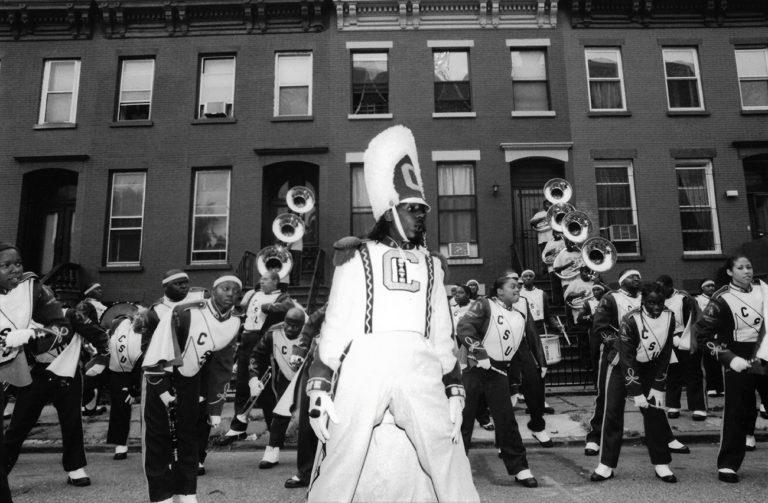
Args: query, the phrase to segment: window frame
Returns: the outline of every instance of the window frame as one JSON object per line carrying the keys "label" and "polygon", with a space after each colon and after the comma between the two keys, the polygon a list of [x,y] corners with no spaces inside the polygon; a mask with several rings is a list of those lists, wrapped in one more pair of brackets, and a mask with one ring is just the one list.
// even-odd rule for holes
{"label": "window frame", "polygon": [[[313,92],[313,86],[314,60],[312,51],[280,51],[275,53],[274,80],[274,94],[273,117],[307,117],[313,115],[313,102],[312,98]],[[307,110],[305,114],[280,114],[280,92],[281,86],[279,82],[279,61],[281,56],[293,57],[300,56],[305,56],[309,58],[308,90],[308,97]]]}
{"label": "window frame", "polygon": [[[147,171],[143,170],[121,170],[117,171],[110,171],[109,188],[109,200],[107,210],[107,233],[105,257],[104,263],[108,267],[128,267],[141,265],[141,260],[143,249],[143,228],[145,221],[146,205]],[[138,227],[114,227],[112,222],[114,218],[139,218],[135,216],[126,216],[114,217],[112,213],[112,207],[114,199],[115,179],[117,175],[141,174],[143,178],[142,193],[142,199],[141,224],[138,228],[140,232],[138,261],[110,261],[110,252],[112,240],[112,230],[134,230]]]}
{"label": "window frame", "polygon": [[[478,225],[477,167],[478,159],[464,159],[452,158],[450,159],[440,159],[434,160],[436,181],[437,185],[437,205],[438,249],[443,255],[449,259],[475,259],[480,257],[480,231]],[[440,168],[446,166],[462,166],[469,165],[472,167],[472,174],[473,192],[471,196],[474,202],[473,209],[469,210],[463,209],[459,210],[441,209],[441,202],[443,198],[460,197],[466,197],[470,194],[458,195],[441,195],[439,191],[440,189]],[[467,241],[470,245],[470,252],[468,256],[464,257],[451,257],[448,253],[450,241],[443,242],[442,237],[440,221],[440,216],[443,212],[450,213],[472,213],[472,224],[474,228],[475,239]]]}
{"label": "window frame", "polygon": [[[203,91],[203,80],[205,64],[205,60],[219,60],[232,59],[231,103],[225,101],[225,117],[219,117],[230,119],[235,117],[235,111],[234,107],[237,72],[237,54],[232,54],[224,53],[222,54],[204,54],[199,56],[198,83],[198,91],[197,104],[195,114],[196,120],[214,120],[218,117],[207,117],[204,112]],[[226,114],[226,106],[230,105],[230,111]]]}
{"label": "window frame", "polygon": [[[77,109],[79,93],[79,83],[81,67],[81,60],[76,58],[54,58],[44,60],[43,81],[42,79],[40,106],[37,125],[76,124]],[[51,65],[57,62],[74,62],[73,88],[68,92],[72,94],[72,99],[70,105],[69,120],[62,122],[46,122],[45,118],[48,102]],[[58,92],[55,94],[66,94]]]}
{"label": "window frame", "polygon": [[[628,108],[624,81],[622,52],[620,47],[585,47],[584,51],[585,59],[585,65],[587,82],[589,112],[626,112]],[[614,81],[618,80],[620,85],[622,104],[622,108],[592,108],[591,86],[590,85],[593,80],[596,81]],[[615,53],[617,57],[618,78],[591,78],[589,70],[589,53],[607,53],[609,52]]]}
{"label": "window frame", "polygon": [[[637,229],[636,252],[630,253],[617,253],[621,257],[638,257],[642,255],[641,238],[635,188],[633,160],[616,160],[612,161],[598,162],[594,164],[595,176],[595,187],[607,185],[625,185],[624,183],[612,182],[599,182],[597,179],[597,170],[603,168],[621,168],[626,170],[627,176],[627,182],[631,205],[630,209],[633,221],[631,225],[635,225]],[[598,235],[609,239],[609,225],[602,226],[600,219],[600,211],[610,210],[623,209],[619,207],[600,207],[599,192],[596,189],[596,207],[598,219],[597,226]],[[605,230],[606,235],[603,235],[603,230]]]}
{"label": "window frame", "polygon": [[[667,46],[662,48],[662,61],[665,83],[665,89],[667,100],[667,110],[671,112],[705,111],[705,104],[701,79],[701,72],[699,63],[698,48],[693,46]],[[670,51],[681,51],[685,50],[692,51],[695,73],[696,86],[700,107],[673,107],[670,100],[669,85],[670,80],[691,81],[692,77],[669,77],[667,74],[667,64],[666,53]]]}
{"label": "window frame", "polygon": [[372,224],[375,223],[372,213],[372,208],[369,198],[368,206],[354,206],[354,194],[355,190],[354,181],[355,180],[354,173],[357,170],[363,171],[364,165],[361,158],[359,161],[354,161],[348,162],[349,167],[350,181],[350,235],[358,235],[355,231],[354,221],[356,214],[370,214]]}
{"label": "window frame", "polygon": [[[232,171],[230,167],[201,167],[193,170],[192,185],[192,192],[190,218],[189,259],[189,265],[200,265],[221,264],[228,263],[229,257],[231,213]],[[195,253],[206,250],[198,250],[195,248],[196,224],[196,219],[198,216],[196,212],[199,175],[203,173],[219,173],[222,172],[227,173],[227,184],[226,235],[226,245],[222,251],[215,250],[216,253],[224,253],[224,257],[219,259],[205,260],[194,260]],[[219,217],[224,216],[223,214],[202,214],[199,216]]]}
{"label": "window frame", "polygon": [[[432,47],[433,87],[433,113],[443,115],[466,114],[475,113],[472,95],[472,71],[470,51],[470,46],[456,47]],[[466,55],[467,75],[466,81],[438,81],[435,74],[435,53],[463,53]],[[456,84],[466,82],[469,89],[469,97],[468,98],[469,110],[457,111],[438,111],[437,108],[438,101],[437,96],[437,88],[438,84]]]}
{"label": "window frame", "polygon": [[768,82],[768,70],[764,76],[752,76],[742,77],[738,72],[738,52],[761,52],[766,60],[766,65],[768,68],[768,47],[738,47],[734,49],[734,55],[736,63],[739,92],[741,109],[744,111],[768,111],[768,101],[765,105],[751,106],[745,106],[744,104],[742,88],[742,81],[764,81]]}
{"label": "window frame", "polygon": [[[510,68],[510,77],[512,84],[512,114],[519,116],[543,114],[553,112],[551,91],[550,88],[550,79],[549,56],[548,46],[544,45],[540,46],[509,46]],[[543,82],[545,87],[547,103],[546,109],[540,110],[518,110],[515,106],[515,82]],[[530,78],[528,79],[515,79],[512,74],[514,69],[512,58],[513,52],[535,52],[533,51],[543,52],[544,56],[544,66],[545,76],[544,80]]]}
{"label": "window frame", "polygon": [[[392,113],[391,104],[391,90],[390,67],[390,51],[391,47],[387,47],[383,46],[379,48],[354,48],[350,50],[350,102],[351,108],[350,113],[350,117],[359,118],[370,118],[391,117]],[[382,112],[363,113],[355,112],[355,84],[354,80],[355,54],[384,54],[386,58],[387,88],[387,110]]]}
{"label": "window frame", "polygon": [[[713,237],[713,249],[709,250],[683,250],[683,256],[710,255],[718,255],[722,253],[722,240],[720,235],[719,222],[714,186],[713,169],[713,162],[709,159],[692,159],[690,160],[677,160],[674,165],[674,170],[676,182],[675,188],[678,193],[678,199],[677,204],[681,227],[681,245],[684,247],[682,223],[682,207],[679,201],[679,193],[680,187],[677,181],[677,174],[678,170],[704,170],[708,198]],[[697,206],[689,206],[694,208]]]}
{"label": "window frame", "polygon": [[[120,66],[118,86],[117,103],[115,114],[115,122],[128,123],[144,120],[152,120],[152,106],[154,95],[155,69],[156,65],[155,56],[150,56],[146,57],[142,56],[133,57],[128,57],[120,58]],[[141,104],[145,102],[123,102],[122,97],[124,83],[123,78],[125,74],[125,62],[152,61],[152,75],[149,90],[148,110],[147,118],[143,119],[120,119],[120,111],[122,104]]]}

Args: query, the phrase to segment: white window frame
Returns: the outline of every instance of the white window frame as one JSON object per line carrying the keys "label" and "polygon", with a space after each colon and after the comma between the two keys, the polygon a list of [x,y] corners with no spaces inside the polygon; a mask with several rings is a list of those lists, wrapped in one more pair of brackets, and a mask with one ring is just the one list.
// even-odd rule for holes
{"label": "white window frame", "polygon": [[[81,63],[79,59],[50,59],[45,61],[43,79],[41,90],[41,96],[38,125],[51,124],[75,124],[79,90],[79,80]],[[61,62],[74,62],[74,67],[73,86],[72,90],[67,92],[72,93],[72,99],[70,105],[69,121],[61,123],[49,123],[45,122],[45,114],[47,109],[48,97],[49,94],[48,89],[50,78],[51,64]]]}
{"label": "white window frame", "polygon": [[476,117],[475,104],[473,103],[472,88],[472,73],[470,53],[470,49],[474,44],[463,45],[459,44],[450,47],[430,45],[428,41],[428,45],[432,50],[433,74],[433,94],[435,86],[438,82],[464,82],[462,81],[437,81],[434,72],[434,58],[436,53],[441,52],[449,52],[462,53],[466,54],[466,60],[468,72],[466,81],[469,85],[469,102],[470,110],[458,112],[439,112],[435,110],[437,104],[435,95],[433,99],[433,110],[432,114],[433,118],[441,118]]}
{"label": "white window frame", "polygon": [[354,224],[355,215],[360,214],[371,214],[371,224],[375,223],[372,214],[372,208],[369,198],[368,206],[354,206],[354,172],[357,170],[363,171],[363,160],[361,155],[360,158],[354,157],[350,157],[350,153],[347,153],[347,163],[349,167],[350,185],[350,231],[353,235],[355,231],[353,223]]}
{"label": "white window frame", "polygon": [[[701,74],[699,64],[698,49],[695,47],[662,47],[662,58],[665,80],[665,90],[667,98],[668,111],[701,111],[705,110],[703,91],[701,81]],[[666,66],[667,61],[666,57],[666,53],[672,51],[683,51],[685,50],[693,52],[693,58],[695,73],[695,77],[697,84],[697,90],[700,106],[698,107],[671,107],[668,84],[670,80],[692,80],[692,77],[668,77]]]}
{"label": "white window frame", "polygon": [[[201,169],[194,171],[193,198],[193,204],[191,214],[192,220],[190,242],[190,264],[213,264],[226,263],[229,258],[228,252],[230,244],[230,229],[231,197],[231,181],[232,183],[231,169]],[[226,245],[223,251],[224,255],[222,259],[204,260],[194,260],[194,254],[203,250],[195,250],[195,245],[196,227],[198,215],[196,213],[199,175],[207,173],[219,173],[223,172],[227,174],[227,198],[226,213],[214,214],[207,213],[199,216],[214,217],[226,216],[227,240]],[[221,253],[222,251],[216,251]]]}
{"label": "white window frame", "polygon": [[[635,190],[634,171],[633,163],[631,160],[602,162],[595,163],[594,167],[595,171],[600,168],[622,168],[627,170],[627,182],[629,186],[632,220],[637,229],[638,238],[636,242],[637,251],[634,253],[618,253],[619,256],[628,257],[634,257],[642,255],[637,205]],[[596,179],[595,183],[596,187],[606,185],[625,185],[622,183],[610,183],[598,182]],[[597,206],[598,218],[598,234],[601,227],[601,222],[599,222],[599,215],[601,207]],[[595,202],[599,205],[599,200]]]}
{"label": "white window frame", "polygon": [[[112,172],[111,184],[110,186],[109,215],[107,240],[106,259],[105,261],[107,266],[135,266],[140,264],[143,248],[143,229],[146,199],[146,189],[147,173],[143,171],[130,172],[128,171]],[[116,217],[112,216],[112,205],[114,200],[115,182],[115,178],[120,175],[125,175],[128,174],[141,174],[143,178],[142,193],[142,206],[140,215],[133,215],[129,216],[123,215]],[[110,254],[113,230],[136,230],[140,230],[139,251],[139,261],[110,261]],[[113,227],[113,219],[116,218],[141,218],[141,225],[137,227]]]}
{"label": "white window frame", "polygon": [[[749,75],[743,76],[738,74],[738,65],[737,67],[737,77],[739,86],[740,100],[742,110],[754,110],[761,111],[768,110],[768,104],[761,106],[744,106],[741,81],[768,81],[768,74],[764,75]],[[766,64],[768,65],[768,47],[761,48],[735,48],[734,55],[736,59],[737,54],[741,52],[760,52],[766,60]]]}
{"label": "white window frame", "polygon": [[122,96],[124,83],[125,69],[126,62],[147,61],[152,61],[152,75],[149,89],[149,101],[148,99],[149,111],[146,119],[137,119],[140,120],[150,120],[152,116],[152,110],[153,94],[155,71],[155,58],[125,58],[121,60],[120,79],[120,88],[118,92],[118,107],[116,120],[122,122],[129,122],[133,119],[120,119],[120,107],[125,104],[141,104],[145,102],[122,101]]}
{"label": "white window frame", "polygon": [[[432,159],[435,164],[435,174],[438,187],[438,198],[436,206],[438,215],[437,217],[438,225],[438,246],[441,254],[451,260],[448,251],[449,245],[442,243],[440,234],[439,217],[440,208],[439,207],[441,194],[439,192],[440,167],[459,165],[472,165],[473,186],[474,208],[471,212],[474,214],[475,242],[469,242],[469,256],[464,259],[476,259],[480,257],[479,252],[480,232],[478,220],[479,214],[477,186],[478,163],[480,160],[480,152],[476,150],[470,150],[468,151],[432,151]],[[442,195],[445,197],[462,197],[470,194],[451,195]],[[469,210],[454,210],[454,212],[467,211]]]}
{"label": "white window frame", "polygon": [[[684,255],[710,255],[722,253],[722,243],[719,228],[719,224],[717,212],[717,207],[714,188],[713,171],[712,161],[708,159],[700,159],[696,160],[680,160],[675,163],[675,178],[676,182],[675,186],[676,190],[679,190],[677,183],[677,169],[696,169],[705,171],[705,178],[707,186],[707,192],[709,200],[709,207],[712,220],[713,246],[713,250],[705,250],[683,251]],[[681,208],[678,198],[677,208],[679,214]],[[682,244],[682,220],[681,222],[681,246]]]}
{"label": "white window frame", "polygon": [[[274,81],[274,104],[273,113],[274,117],[298,117],[311,116],[313,113],[312,97],[313,93],[313,55],[312,51],[296,51],[292,52],[278,52],[275,54]],[[308,97],[307,112],[304,114],[293,115],[289,114],[281,114],[279,109],[280,95],[280,90],[281,86],[279,80],[279,61],[281,57],[296,57],[299,56],[304,56],[309,58],[309,71],[307,87],[308,87]]]}
{"label": "white window frame", "polygon": [[235,84],[237,73],[237,58],[235,54],[230,55],[225,54],[221,55],[216,55],[200,56],[200,65],[198,79],[198,85],[199,89],[196,118],[205,120],[208,119],[201,108],[204,107],[203,96],[203,82],[205,63],[206,60],[216,60],[231,59],[233,63],[232,69],[231,90],[231,102],[224,102],[231,106],[231,111],[227,114],[227,118],[233,118],[235,113],[234,107],[235,91]]}
{"label": "white window frame", "polygon": [[[512,91],[513,93],[512,104],[514,108],[514,96],[515,82],[544,82],[547,95],[547,108],[540,110],[517,110],[513,108],[511,112],[511,117],[551,117],[556,115],[553,109],[550,84],[551,84],[549,69],[549,40],[546,38],[546,44],[537,45],[525,44],[516,44],[510,45],[510,40],[506,41],[509,48],[510,64],[510,78],[512,82]],[[513,66],[512,61],[512,52],[523,52],[525,51],[541,51],[544,55],[544,66],[545,76],[544,80],[528,78],[522,78],[515,79],[512,75]]]}
{"label": "white window frame", "polygon": [[356,54],[385,54],[387,66],[387,112],[377,113],[355,113],[353,107],[347,115],[348,119],[353,120],[368,120],[389,119],[393,118],[391,99],[391,58],[390,51],[393,46],[392,41],[374,41],[372,42],[347,42],[346,46],[349,51],[350,71],[349,85],[350,95],[350,107],[354,106],[354,81],[352,75],[354,71],[354,59]]}
{"label": "white window frame", "polygon": [[[627,110],[627,104],[623,71],[623,62],[621,49],[616,47],[593,47],[591,48],[585,48],[584,54],[585,56],[585,68],[586,72],[589,110],[592,112],[621,112]],[[592,108],[591,91],[590,83],[593,81],[615,81],[618,79],[620,85],[622,102],[622,108]],[[617,56],[618,74],[618,78],[591,78],[589,71],[589,54],[612,53]]]}

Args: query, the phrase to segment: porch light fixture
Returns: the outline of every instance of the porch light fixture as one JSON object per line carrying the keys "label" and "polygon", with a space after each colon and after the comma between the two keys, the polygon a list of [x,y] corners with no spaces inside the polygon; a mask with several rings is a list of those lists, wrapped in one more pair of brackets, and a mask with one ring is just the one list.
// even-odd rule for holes
{"label": "porch light fixture", "polygon": [[492,186],[492,195],[495,197],[497,197],[499,192],[500,187],[498,183],[495,180]]}

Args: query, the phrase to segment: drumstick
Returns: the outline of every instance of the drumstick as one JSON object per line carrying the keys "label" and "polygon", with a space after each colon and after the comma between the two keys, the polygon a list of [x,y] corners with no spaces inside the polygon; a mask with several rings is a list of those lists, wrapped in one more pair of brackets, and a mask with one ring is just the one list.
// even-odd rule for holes
{"label": "drumstick", "polygon": [[567,333],[563,324],[558,315],[556,318],[560,326],[562,333],[566,339],[567,342],[570,347],[571,343]]}

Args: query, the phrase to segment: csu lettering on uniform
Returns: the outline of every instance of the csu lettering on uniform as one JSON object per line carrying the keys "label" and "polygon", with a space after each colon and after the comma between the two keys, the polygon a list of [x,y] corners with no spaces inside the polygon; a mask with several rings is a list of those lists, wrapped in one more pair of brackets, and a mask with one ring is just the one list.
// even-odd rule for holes
{"label": "csu lettering on uniform", "polygon": [[198,336],[197,340],[197,344],[199,345],[203,345],[205,344],[205,340],[208,336],[208,334],[204,332],[201,332]]}
{"label": "csu lettering on uniform", "polygon": [[392,249],[384,253],[382,261],[383,271],[383,282],[386,288],[390,290],[402,290],[412,292],[419,291],[421,284],[418,280],[408,280],[407,262],[413,264],[420,264],[419,259],[412,251]]}

